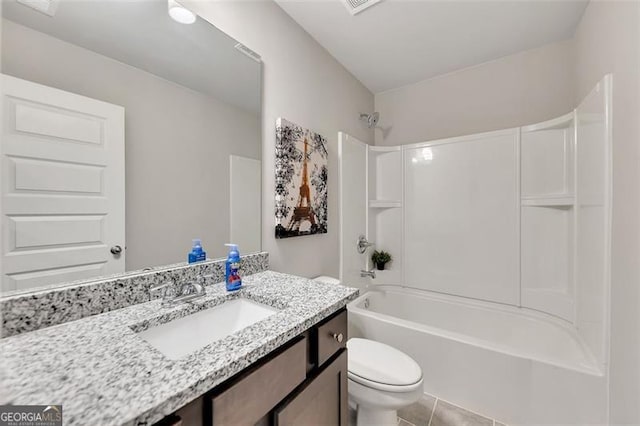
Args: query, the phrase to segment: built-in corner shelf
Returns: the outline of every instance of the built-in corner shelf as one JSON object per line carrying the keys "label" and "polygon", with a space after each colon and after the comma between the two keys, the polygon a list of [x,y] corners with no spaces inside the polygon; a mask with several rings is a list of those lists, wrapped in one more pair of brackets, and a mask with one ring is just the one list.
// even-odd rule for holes
{"label": "built-in corner shelf", "polygon": [[369,207],[372,208],[398,208],[402,207],[402,204],[400,200],[369,200]]}
{"label": "built-in corner shelf", "polygon": [[562,194],[560,195],[532,196],[530,197],[522,197],[521,204],[522,206],[541,207],[545,207],[568,208],[573,207],[575,201],[575,197],[571,194]]}

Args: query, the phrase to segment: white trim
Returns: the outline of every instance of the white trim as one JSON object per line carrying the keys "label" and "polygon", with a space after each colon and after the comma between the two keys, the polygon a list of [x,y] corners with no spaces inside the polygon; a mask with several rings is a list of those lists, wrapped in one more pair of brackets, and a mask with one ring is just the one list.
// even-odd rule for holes
{"label": "white trim", "polygon": [[369,200],[368,207],[371,208],[398,208],[402,207],[402,201],[400,200],[379,200],[375,199],[377,200]]}

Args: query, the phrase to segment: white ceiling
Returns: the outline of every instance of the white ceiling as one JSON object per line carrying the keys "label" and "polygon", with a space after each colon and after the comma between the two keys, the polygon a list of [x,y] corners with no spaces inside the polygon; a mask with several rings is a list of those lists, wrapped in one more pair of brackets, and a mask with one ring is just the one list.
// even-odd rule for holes
{"label": "white ceiling", "polygon": [[514,53],[572,37],[589,0],[507,0],[499,1],[477,0],[385,0],[354,16],[350,14],[341,0],[275,0],[282,8],[369,89],[375,93],[417,82],[432,77],[499,58]]}
{"label": "white ceiling", "polygon": [[2,0],[2,17],[130,65],[254,113],[259,111],[261,101],[261,65],[244,55],[234,48],[236,41],[200,17],[193,25],[180,24],[172,20],[167,13],[167,0],[122,1],[112,0],[61,0],[53,18],[11,0]]}

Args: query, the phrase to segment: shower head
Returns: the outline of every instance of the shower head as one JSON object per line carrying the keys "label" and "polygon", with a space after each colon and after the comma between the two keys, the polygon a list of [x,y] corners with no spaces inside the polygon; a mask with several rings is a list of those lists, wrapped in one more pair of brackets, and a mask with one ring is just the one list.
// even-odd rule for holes
{"label": "shower head", "polygon": [[361,113],[360,116],[360,120],[364,121],[366,123],[368,128],[375,128],[379,120],[379,112],[375,112],[371,114]]}

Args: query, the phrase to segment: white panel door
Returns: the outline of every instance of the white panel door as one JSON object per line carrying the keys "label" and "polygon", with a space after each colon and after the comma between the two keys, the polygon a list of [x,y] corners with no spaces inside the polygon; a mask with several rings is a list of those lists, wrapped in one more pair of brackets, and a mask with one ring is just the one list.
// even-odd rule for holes
{"label": "white panel door", "polygon": [[[124,108],[2,74],[2,141],[0,155],[2,166],[1,178],[2,254],[0,268],[3,291],[19,290],[125,271],[124,149]],[[122,248],[122,254],[113,254],[111,250],[117,251],[117,245]]]}
{"label": "white panel door", "polygon": [[230,242],[238,245],[241,253],[245,254],[259,252],[261,247],[261,161],[240,156],[230,155]]}
{"label": "white panel door", "polygon": [[410,287],[516,305],[520,304],[519,279],[519,207],[518,130],[508,130],[407,146],[404,154],[405,182],[405,284]]}
{"label": "white panel door", "polygon": [[346,285],[364,288],[368,281],[360,276],[360,271],[367,267],[367,254],[359,254],[356,247],[358,236],[367,234],[367,225],[366,221],[367,209],[367,145],[345,133],[339,132],[339,168],[340,228],[339,232],[340,238],[340,280]]}

